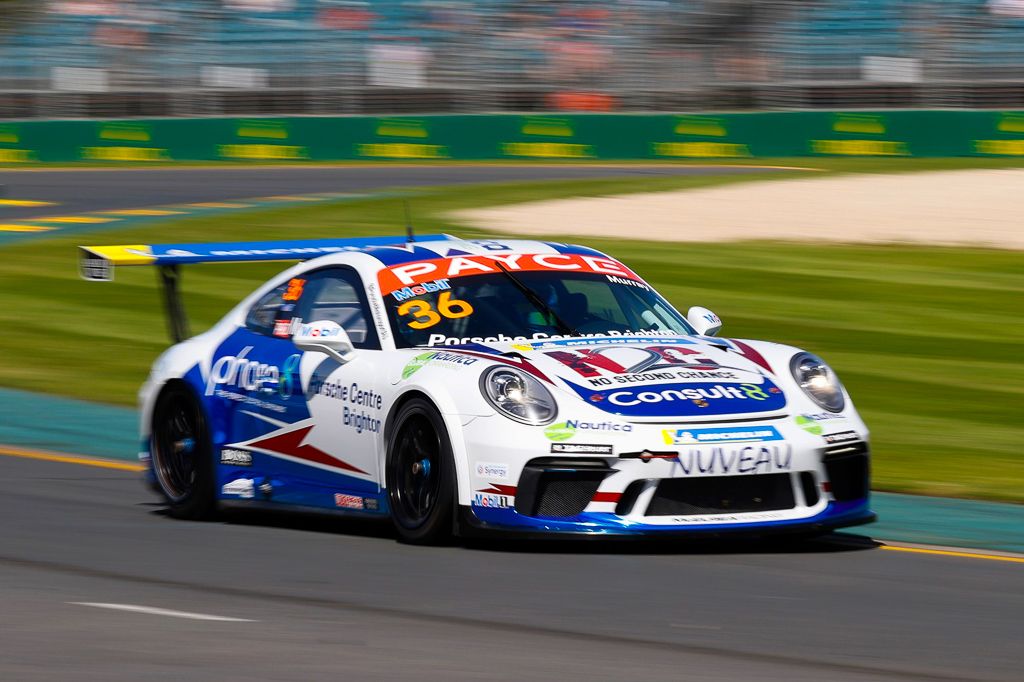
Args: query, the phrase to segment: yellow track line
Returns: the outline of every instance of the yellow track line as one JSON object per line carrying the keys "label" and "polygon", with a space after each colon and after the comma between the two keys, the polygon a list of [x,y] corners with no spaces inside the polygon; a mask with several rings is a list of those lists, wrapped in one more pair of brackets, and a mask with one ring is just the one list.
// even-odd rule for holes
{"label": "yellow track line", "polygon": [[112,222],[120,219],[117,218],[82,215],[68,216],[46,217],[33,218],[34,221],[41,222],[87,224],[96,224]]}
{"label": "yellow track line", "polygon": [[9,232],[40,232],[54,230],[58,228],[53,227],[32,225],[16,224],[0,224],[0,231]]}
{"label": "yellow track line", "polygon": [[162,209],[123,209],[119,210],[98,211],[98,213],[109,215],[132,216],[156,216],[179,215],[184,213],[183,211]]}
{"label": "yellow track line", "polygon": [[0,200],[0,206],[29,207],[35,207],[50,206],[57,205],[53,202],[33,200],[1,199]]}
{"label": "yellow track line", "polygon": [[1021,557],[950,550],[895,546],[882,544],[878,549],[893,551],[924,554],[978,559],[1016,563],[1024,563],[1024,557]]}
{"label": "yellow track line", "polygon": [[0,445],[0,455],[54,462],[75,464],[94,467],[127,471],[140,472],[146,468],[139,464],[124,462],[93,457],[68,455],[4,445]]}

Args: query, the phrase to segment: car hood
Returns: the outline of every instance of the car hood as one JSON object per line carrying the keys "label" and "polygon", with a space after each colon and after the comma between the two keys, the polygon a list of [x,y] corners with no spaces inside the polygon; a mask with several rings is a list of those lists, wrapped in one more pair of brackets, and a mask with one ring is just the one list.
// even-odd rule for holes
{"label": "car hood", "polygon": [[489,357],[496,362],[516,366],[604,412],[628,418],[658,418],[707,417],[775,412],[786,407],[786,397],[766,359],[749,343],[739,340],[691,336],[623,337],[608,337],[486,344],[471,344],[450,349]]}

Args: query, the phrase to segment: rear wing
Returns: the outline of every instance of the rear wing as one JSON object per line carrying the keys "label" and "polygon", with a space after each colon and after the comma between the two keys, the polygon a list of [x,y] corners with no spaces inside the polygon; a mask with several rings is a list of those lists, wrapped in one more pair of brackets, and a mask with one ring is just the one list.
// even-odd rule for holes
{"label": "rear wing", "polygon": [[[199,263],[226,263],[272,261],[302,261],[333,253],[362,250],[368,247],[402,245],[412,240],[405,236],[384,236],[376,237],[248,242],[191,243],[185,244],[80,246],[79,270],[82,278],[91,281],[113,281],[115,268],[119,266],[156,266],[163,291],[170,335],[176,343],[190,337],[187,318],[180,298],[181,265]],[[451,239],[446,235],[422,235],[415,238],[416,242]]]}

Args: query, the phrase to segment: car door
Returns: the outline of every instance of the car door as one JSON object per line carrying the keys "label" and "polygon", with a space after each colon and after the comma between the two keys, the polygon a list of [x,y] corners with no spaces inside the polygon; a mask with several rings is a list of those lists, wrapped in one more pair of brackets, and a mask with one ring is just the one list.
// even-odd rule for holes
{"label": "car door", "polygon": [[328,503],[338,507],[358,509],[376,508],[375,496],[379,491],[380,474],[377,454],[378,438],[383,426],[385,407],[380,384],[379,360],[380,345],[360,276],[351,267],[331,266],[307,273],[300,296],[289,323],[291,332],[304,323],[333,321],[345,330],[357,352],[351,361],[342,363],[325,353],[314,351],[303,352],[301,363],[301,389],[309,415],[308,430],[303,433],[301,442],[292,438],[311,475],[308,483],[324,492]]}

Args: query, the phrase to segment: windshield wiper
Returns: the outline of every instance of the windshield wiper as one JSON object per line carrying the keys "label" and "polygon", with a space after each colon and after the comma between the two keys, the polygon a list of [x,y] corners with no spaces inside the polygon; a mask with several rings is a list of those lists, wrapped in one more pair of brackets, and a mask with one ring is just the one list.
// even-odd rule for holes
{"label": "windshield wiper", "polygon": [[548,318],[549,323],[553,321],[560,334],[568,336],[581,336],[580,332],[566,323],[557,314],[548,304],[544,302],[536,292],[514,275],[498,260],[493,261],[498,268],[524,295],[531,304],[539,311]]}

